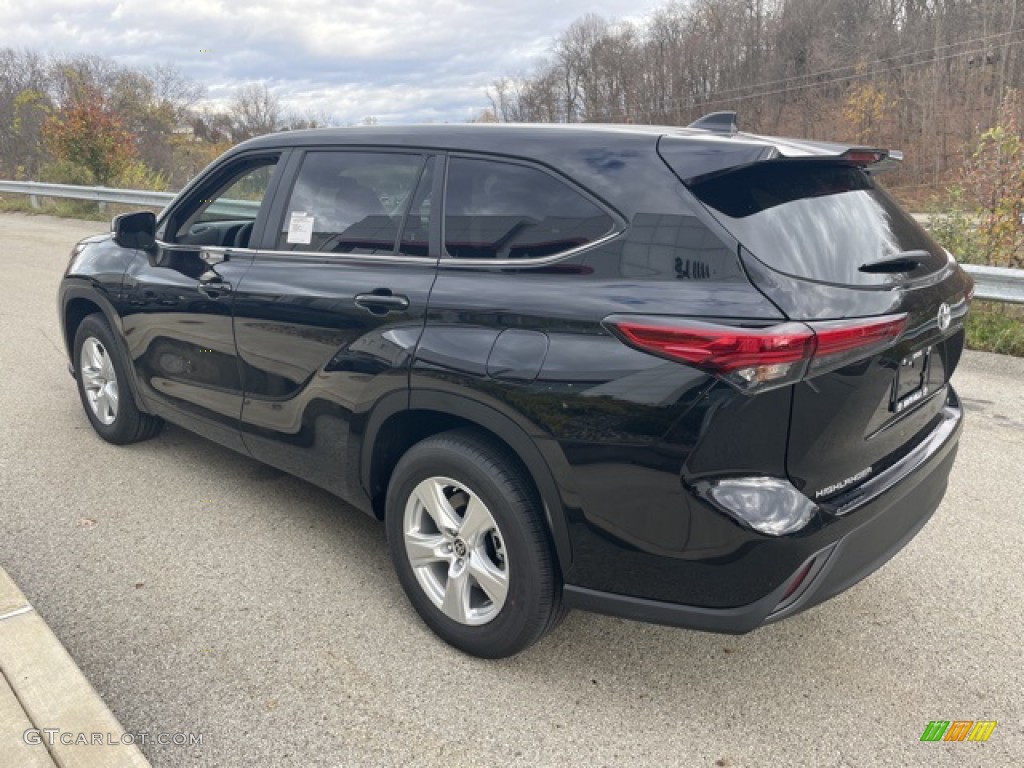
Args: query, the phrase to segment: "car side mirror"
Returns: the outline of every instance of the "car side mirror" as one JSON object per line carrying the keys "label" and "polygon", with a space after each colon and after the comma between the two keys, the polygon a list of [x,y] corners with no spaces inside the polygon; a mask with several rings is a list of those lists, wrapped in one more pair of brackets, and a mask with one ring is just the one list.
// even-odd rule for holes
{"label": "car side mirror", "polygon": [[149,250],[155,247],[156,215],[148,210],[118,215],[112,220],[111,227],[115,242],[122,247]]}

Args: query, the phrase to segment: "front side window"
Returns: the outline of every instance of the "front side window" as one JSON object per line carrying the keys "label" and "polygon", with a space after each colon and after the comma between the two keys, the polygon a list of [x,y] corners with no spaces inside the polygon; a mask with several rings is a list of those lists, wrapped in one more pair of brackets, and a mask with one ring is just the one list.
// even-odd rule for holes
{"label": "front side window", "polygon": [[555,255],[597,240],[611,231],[614,222],[610,216],[581,194],[553,176],[534,168],[503,162],[455,156],[449,163],[445,204],[445,247],[451,257],[462,259],[529,259]]}
{"label": "front side window", "polygon": [[174,234],[174,243],[202,246],[247,247],[258,214],[269,187],[277,157],[251,159],[229,169],[203,186],[179,209],[182,223]]}
{"label": "front side window", "polygon": [[403,220],[409,208],[424,165],[423,156],[410,154],[337,151],[333,152],[310,152],[305,155],[288,203],[277,241],[278,250],[369,254],[394,253]]}

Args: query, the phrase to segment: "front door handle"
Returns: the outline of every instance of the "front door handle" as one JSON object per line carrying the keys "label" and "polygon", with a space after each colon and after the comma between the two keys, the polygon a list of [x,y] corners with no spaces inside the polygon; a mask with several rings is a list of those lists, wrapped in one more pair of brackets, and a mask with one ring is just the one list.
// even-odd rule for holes
{"label": "front door handle", "polygon": [[392,294],[389,289],[378,289],[373,292],[364,294],[359,294],[354,297],[354,304],[374,314],[382,315],[387,313],[408,310],[410,303],[407,296]]}
{"label": "front door handle", "polygon": [[227,282],[218,274],[211,270],[202,274],[199,278],[197,290],[212,299],[217,299],[224,295],[229,294],[232,289],[231,285]]}

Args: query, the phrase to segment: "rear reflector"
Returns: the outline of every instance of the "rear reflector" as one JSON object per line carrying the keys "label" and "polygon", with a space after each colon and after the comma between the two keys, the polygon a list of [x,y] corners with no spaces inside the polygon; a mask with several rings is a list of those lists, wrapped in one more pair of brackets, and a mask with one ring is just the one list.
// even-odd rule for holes
{"label": "rear reflector", "polygon": [[780,601],[780,605],[790,598],[802,584],[811,570],[815,562],[815,558],[811,558],[804,566],[790,584]]}
{"label": "rear reflector", "polygon": [[604,325],[627,344],[637,349],[669,359],[689,364],[708,373],[721,376],[743,390],[763,389],[792,383],[808,375],[816,375],[866,357],[887,346],[901,334],[906,324],[906,314],[863,319],[805,323],[789,322],[761,328],[746,328],[687,318],[617,315],[605,319]]}

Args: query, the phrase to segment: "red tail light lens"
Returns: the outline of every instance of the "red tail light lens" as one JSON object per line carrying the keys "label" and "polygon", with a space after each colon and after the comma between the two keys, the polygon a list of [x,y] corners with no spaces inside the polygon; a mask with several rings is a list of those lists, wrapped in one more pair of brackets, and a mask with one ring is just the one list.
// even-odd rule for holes
{"label": "red tail light lens", "polygon": [[787,323],[760,329],[733,327],[698,321],[654,318],[631,318],[623,316],[605,321],[629,346],[673,360],[683,361],[709,373],[723,376],[742,389],[772,384],[778,386],[801,376],[812,351],[814,334],[808,326],[798,323]]}
{"label": "red tail light lens", "polygon": [[789,322],[762,328],[746,328],[680,318],[645,317],[620,315],[607,318],[604,324],[623,341],[634,348],[673,360],[684,362],[712,374],[721,376],[743,390],[761,389],[785,385],[811,374],[822,373],[869,355],[889,344],[902,333],[906,322],[906,315],[892,315],[878,318],[810,323]]}
{"label": "red tail light lens", "polygon": [[845,151],[841,157],[851,162],[861,166],[868,166],[879,162],[887,156],[887,151],[881,150],[856,148]]}
{"label": "red tail light lens", "polygon": [[868,356],[884,348],[901,335],[906,326],[907,316],[902,314],[879,317],[868,320],[863,319],[809,323],[816,336],[816,349],[809,367],[808,375],[814,375],[837,368]]}

